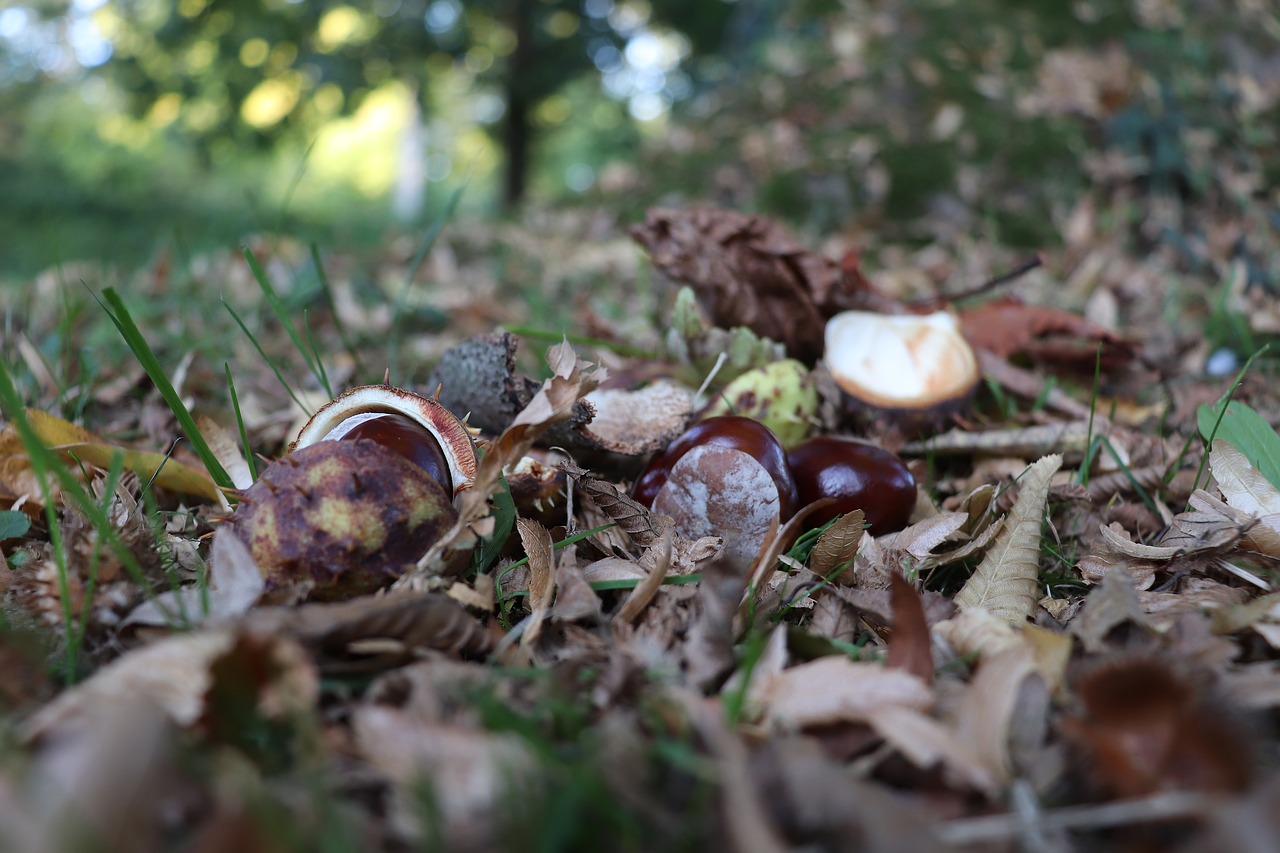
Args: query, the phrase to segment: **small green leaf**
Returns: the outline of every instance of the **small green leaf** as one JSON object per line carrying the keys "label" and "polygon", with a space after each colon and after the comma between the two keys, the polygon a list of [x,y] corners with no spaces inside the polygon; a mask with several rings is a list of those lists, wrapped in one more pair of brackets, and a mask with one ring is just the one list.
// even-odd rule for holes
{"label": "small green leaf", "polygon": [[503,476],[500,480],[500,488],[491,499],[494,509],[495,525],[493,534],[483,539],[479,548],[475,553],[473,563],[479,573],[487,572],[501,554],[507,539],[514,528],[517,511],[507,480]]}
{"label": "small green leaf", "polygon": [[30,529],[30,521],[22,512],[14,510],[0,511],[0,541],[24,536]]}
{"label": "small green leaf", "polygon": [[[1280,489],[1280,437],[1265,419],[1249,406],[1235,400],[1228,402],[1226,411],[1218,422],[1222,403],[1214,406],[1200,405],[1197,414],[1198,429],[1208,442],[1212,438],[1222,439],[1237,449],[1276,487]],[[1218,428],[1214,433],[1215,422]]]}

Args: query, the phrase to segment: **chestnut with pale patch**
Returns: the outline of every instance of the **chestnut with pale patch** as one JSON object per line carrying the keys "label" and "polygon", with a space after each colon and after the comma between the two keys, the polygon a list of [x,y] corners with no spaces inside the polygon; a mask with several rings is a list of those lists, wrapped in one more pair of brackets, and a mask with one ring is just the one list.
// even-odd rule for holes
{"label": "chestnut with pale patch", "polygon": [[396,451],[367,439],[322,442],[299,449],[272,464],[246,493],[230,527],[247,544],[265,579],[268,599],[276,601],[341,599],[369,593],[388,585],[412,566],[457,518],[448,492],[422,469]]}
{"label": "chestnut with pale patch", "polygon": [[764,466],[749,454],[740,450],[716,445],[702,445],[688,450],[674,465],[653,503],[653,511],[673,518],[678,533],[693,539],[709,536],[723,536],[725,558],[745,571],[760,551],[767,533],[780,516],[779,492],[773,476]]}
{"label": "chestnut with pale patch", "polygon": [[959,405],[973,394],[981,375],[976,355],[960,330],[955,315],[947,311],[926,315],[889,315],[859,311],[847,311],[832,317],[826,324],[824,361],[836,383],[853,403],[891,411],[910,412],[938,411]]}

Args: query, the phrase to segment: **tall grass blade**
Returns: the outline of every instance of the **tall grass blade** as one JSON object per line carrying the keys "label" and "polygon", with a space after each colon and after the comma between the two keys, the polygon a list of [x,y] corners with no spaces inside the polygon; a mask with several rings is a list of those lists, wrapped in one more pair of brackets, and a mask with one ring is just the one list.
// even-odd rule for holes
{"label": "tall grass blade", "polygon": [[[58,561],[60,594],[62,601],[64,621],[70,642],[74,633],[74,625],[66,574],[65,550],[51,480],[56,480],[62,494],[87,518],[99,537],[118,559],[131,579],[135,581],[148,599],[154,598],[154,592],[135,556],[123,542],[105,510],[61,460],[55,452],[44,445],[27,417],[25,406],[14,384],[7,364],[0,360],[0,412],[4,412],[20,438],[37,481],[40,485],[53,553]],[[68,670],[68,679],[74,679],[74,670]]]}
{"label": "tall grass blade", "polygon": [[312,355],[291,322],[287,310],[266,273],[249,248],[245,246],[243,253],[252,273],[264,295],[270,308],[288,335],[309,369],[328,396],[333,397],[332,390],[329,386],[324,370],[318,363],[318,354]]}
{"label": "tall grass blade", "polygon": [[301,401],[274,362],[266,353],[256,338],[235,310],[224,299],[223,304],[247,338],[248,338],[264,361],[268,365],[288,394],[303,412],[309,416],[314,413]]}
{"label": "tall grass blade", "polygon": [[413,282],[421,266],[429,255],[445,225],[451,221],[467,185],[463,183],[452,192],[440,216],[431,224],[425,235],[417,253],[411,263],[403,285],[394,303],[391,324],[390,359],[390,372],[394,375],[398,375],[398,367],[400,336],[403,324],[402,318]]}
{"label": "tall grass blade", "polygon": [[249,467],[250,476],[256,481],[257,475],[257,469],[250,445],[236,390],[231,372],[228,363],[224,362],[224,371],[242,445],[245,460]]}
{"label": "tall grass blade", "polygon": [[172,385],[159,361],[136,325],[123,302],[114,289],[109,287],[104,290],[103,297],[107,304],[103,306],[112,322],[118,329],[135,356],[162,395],[194,450],[217,485],[226,489],[234,488],[230,477],[211,450],[179,395]]}
{"label": "tall grass blade", "polygon": [[352,359],[358,373],[362,374],[364,370],[362,362],[334,298],[332,287],[323,265],[317,245],[313,241],[309,246],[311,258],[316,271],[317,278],[333,317],[334,324],[344,348],[347,353]]}

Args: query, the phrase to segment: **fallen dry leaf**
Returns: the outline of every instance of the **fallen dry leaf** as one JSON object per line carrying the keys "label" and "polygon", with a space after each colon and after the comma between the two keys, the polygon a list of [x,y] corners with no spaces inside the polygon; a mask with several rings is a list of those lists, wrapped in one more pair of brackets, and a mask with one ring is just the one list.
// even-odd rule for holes
{"label": "fallen dry leaf", "polygon": [[1005,358],[1021,353],[1048,364],[1093,372],[1100,345],[1103,370],[1110,370],[1128,363],[1136,353],[1133,344],[1075,314],[1046,306],[1028,305],[1014,297],[1003,297],[963,311],[961,315],[962,328],[971,345]]}
{"label": "fallen dry leaf", "polygon": [[803,247],[767,218],[711,209],[676,210],[650,209],[643,224],[632,227],[631,234],[648,252],[655,266],[672,279],[692,285],[714,325],[722,327],[746,326],[760,335],[783,342],[792,356],[811,363],[821,355],[822,329],[826,319],[852,305],[853,293],[836,263]]}
{"label": "fallen dry leaf", "polygon": [[245,544],[230,530],[222,528],[213,536],[207,591],[196,587],[185,587],[160,593],[132,610],[121,623],[121,628],[133,624],[159,626],[198,625],[240,616],[258,602],[265,588],[264,577]]}
{"label": "fallen dry leaf", "polygon": [[954,599],[960,608],[979,607],[1013,624],[1020,624],[1030,616],[1035,604],[1039,573],[1040,531],[1051,478],[1063,463],[1061,455],[1050,455],[1031,465],[1020,481],[1020,492],[1004,526],[991,549]]}

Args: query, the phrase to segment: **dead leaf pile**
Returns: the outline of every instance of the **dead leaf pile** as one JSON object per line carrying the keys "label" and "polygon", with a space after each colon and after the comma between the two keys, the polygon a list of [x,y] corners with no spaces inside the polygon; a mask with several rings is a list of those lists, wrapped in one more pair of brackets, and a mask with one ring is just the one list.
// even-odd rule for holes
{"label": "dead leaf pile", "polygon": [[[1264,838],[1280,837],[1267,803],[1276,783],[1263,717],[1280,708],[1280,496],[1271,444],[1229,419],[1206,450],[1204,422],[1168,420],[1178,407],[1109,404],[1139,382],[1181,380],[1182,359],[1073,311],[1005,298],[968,308],[965,334],[986,354],[987,389],[944,430],[907,442],[896,431],[863,436],[901,449],[921,487],[908,527],[872,538],[860,509],[814,529],[817,504],[749,531],[699,529],[695,538],[629,496],[643,456],[665,445],[691,418],[690,368],[720,362],[728,377],[787,352],[813,360],[823,320],[846,306],[907,307],[871,287],[853,259],[839,265],[803,248],[767,218],[702,209],[653,211],[634,234],[665,274],[692,287],[676,297],[672,327],[652,332],[676,363],[553,345],[541,382],[521,372],[516,337],[488,334],[445,349],[430,384],[481,433],[478,477],[457,499],[458,520],[391,589],[343,602],[265,606],[261,570],[224,524],[223,496],[197,468],[31,408],[23,411],[84,492],[48,479],[11,420],[0,431],[0,489],[26,531],[4,541],[0,581],[11,631],[0,634],[1,701],[14,708],[14,760],[0,769],[0,816],[6,842],[52,851],[85,842],[160,850],[173,837],[206,849],[273,844],[272,823],[291,827],[300,850],[340,836],[359,849],[508,849],[562,836],[598,849],[1010,849],[1085,849],[1104,835],[1118,849],[1164,849],[1230,831],[1222,815],[1249,814]],[[297,414],[256,376],[241,383],[247,437],[283,442]],[[199,426],[239,489],[255,475],[227,411]],[[508,487],[536,447],[556,513],[521,512]],[[858,419],[831,406],[808,428],[848,434]],[[111,408],[121,433],[146,437],[141,413],[129,424],[119,395]],[[1266,388],[1240,385],[1231,405],[1266,399]],[[1197,397],[1209,407],[1228,389],[1207,378]],[[49,654],[64,685],[56,689],[39,662]],[[439,570],[472,561],[461,576]]]}

